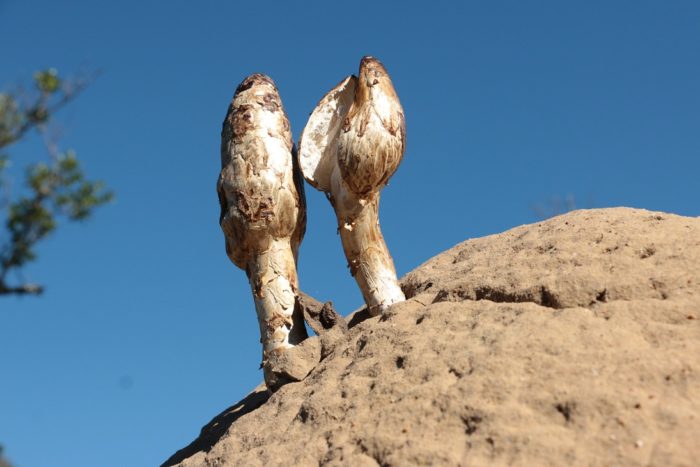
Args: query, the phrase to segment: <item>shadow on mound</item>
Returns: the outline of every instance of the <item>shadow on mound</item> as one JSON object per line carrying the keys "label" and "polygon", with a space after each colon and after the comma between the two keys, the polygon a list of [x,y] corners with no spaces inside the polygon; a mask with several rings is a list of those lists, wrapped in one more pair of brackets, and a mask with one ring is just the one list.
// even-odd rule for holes
{"label": "shadow on mound", "polygon": [[239,402],[228,408],[216,416],[206,425],[201,429],[199,437],[183,449],[179,450],[161,465],[161,467],[167,467],[174,466],[201,451],[208,452],[221,438],[228,430],[231,425],[241,417],[255,410],[261,406],[269,399],[269,395],[263,384]]}
{"label": "shadow on mound", "polygon": [[[220,440],[227,432],[231,425],[244,415],[251,413],[265,404],[270,396],[264,384],[260,384],[256,389],[243,399],[214,417],[209,423],[202,428],[198,437],[186,447],[178,451],[162,464],[161,467],[171,467],[179,464],[200,452],[208,453]],[[365,306],[345,317],[348,327],[351,328],[372,317]],[[321,303],[314,300],[317,305]],[[310,296],[307,300],[313,300]]]}

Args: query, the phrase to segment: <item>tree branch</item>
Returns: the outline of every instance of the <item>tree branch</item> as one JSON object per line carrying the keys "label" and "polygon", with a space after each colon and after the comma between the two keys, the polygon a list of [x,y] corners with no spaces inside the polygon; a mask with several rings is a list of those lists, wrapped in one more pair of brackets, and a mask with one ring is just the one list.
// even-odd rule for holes
{"label": "tree branch", "polygon": [[[25,115],[30,115],[32,111],[42,110],[46,115],[52,115],[69,103],[74,99],[99,77],[100,73],[99,71],[88,78],[80,80],[76,80],[70,84],[71,87],[63,90],[61,98],[51,105],[43,107],[49,97],[46,93],[42,93],[34,104],[22,112]],[[0,148],[4,148],[18,141],[30,130],[43,124],[44,120],[33,118],[26,118],[24,122],[15,129],[4,141],[0,140]]]}
{"label": "tree branch", "polygon": [[[69,222],[86,219],[95,208],[109,201],[112,197],[112,192],[106,189],[101,182],[87,179],[73,151],[60,153],[55,142],[46,137],[46,124],[55,113],[70,102],[95,80],[98,73],[79,79],[61,80],[54,69],[35,73],[36,94],[20,103],[10,94],[0,94],[0,149],[26,137],[29,130],[35,127],[43,138],[50,161],[29,164],[26,171],[26,188],[14,201],[10,195],[2,210],[8,212],[4,224],[9,237],[0,244],[0,295],[40,295],[44,289],[42,285],[25,282],[21,275],[17,280],[21,285],[8,285],[8,276],[11,269],[18,273],[25,264],[36,259],[35,246],[57,228],[57,216],[65,216]],[[6,166],[10,156],[0,155],[0,170]]]}
{"label": "tree branch", "polygon": [[7,286],[4,282],[0,282],[0,295],[41,295],[44,290],[43,286],[36,284],[24,284],[17,286]]}

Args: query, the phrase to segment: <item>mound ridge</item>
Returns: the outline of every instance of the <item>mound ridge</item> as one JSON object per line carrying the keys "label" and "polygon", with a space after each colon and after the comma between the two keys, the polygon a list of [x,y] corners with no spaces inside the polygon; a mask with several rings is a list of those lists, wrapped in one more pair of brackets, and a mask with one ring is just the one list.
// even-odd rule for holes
{"label": "mound ridge", "polygon": [[501,234],[466,241],[422,264],[401,281],[408,300],[392,307],[387,315],[362,321],[354,318],[352,328],[329,348],[315,336],[308,345],[324,346],[323,358],[305,380],[285,386],[268,398],[263,386],[213,419],[196,440],[163,463],[168,466],[291,465],[365,466],[416,465],[693,465],[700,455],[700,280],[700,219],[627,208],[574,211],[540,223],[518,227]]}

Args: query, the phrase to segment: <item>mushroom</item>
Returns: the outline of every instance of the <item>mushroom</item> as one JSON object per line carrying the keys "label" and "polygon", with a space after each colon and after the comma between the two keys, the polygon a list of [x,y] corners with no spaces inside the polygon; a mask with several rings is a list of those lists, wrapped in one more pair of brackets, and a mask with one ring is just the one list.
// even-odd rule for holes
{"label": "mushroom", "polygon": [[378,214],[380,191],[398,167],[405,149],[405,121],[403,111],[389,76],[381,62],[375,58],[367,56],[361,60],[358,77],[351,74],[323,97],[311,114],[299,142],[299,165],[305,179],[314,187],[326,193],[336,213],[341,240],[351,273],[359,285],[370,314],[375,315],[381,313],[394,303],[406,300],[398,283],[394,265],[379,227]]}
{"label": "mushroom", "polygon": [[295,152],[289,124],[276,86],[270,77],[260,74],[252,74],[239,85],[231,102],[222,129],[221,154],[222,170],[216,185],[221,208],[220,225],[225,235],[226,252],[233,263],[246,272],[252,291],[259,323],[263,350],[263,368],[267,387],[274,391],[273,382],[279,380],[265,363],[307,338],[302,310],[295,309],[298,281],[296,266],[298,249],[305,231],[306,217],[303,181],[295,168]]}

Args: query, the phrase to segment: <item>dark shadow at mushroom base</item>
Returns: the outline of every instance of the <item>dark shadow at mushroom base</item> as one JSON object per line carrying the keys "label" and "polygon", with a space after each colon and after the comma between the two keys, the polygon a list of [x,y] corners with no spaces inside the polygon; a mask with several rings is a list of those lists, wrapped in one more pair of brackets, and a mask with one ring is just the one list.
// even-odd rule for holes
{"label": "dark shadow at mushroom base", "polygon": [[363,307],[357,311],[352,313],[345,318],[348,324],[348,328],[352,328],[358,324],[364,321],[373,317],[369,312],[368,307]]}
{"label": "dark shadow at mushroom base", "polygon": [[201,451],[208,452],[220,439],[228,430],[231,425],[242,416],[247,414],[255,410],[264,404],[268,400],[270,396],[263,385],[237,403],[226,409],[215,417],[206,425],[201,430],[198,438],[184,448],[178,451],[161,465],[161,467],[168,467],[173,466],[179,463]]}

